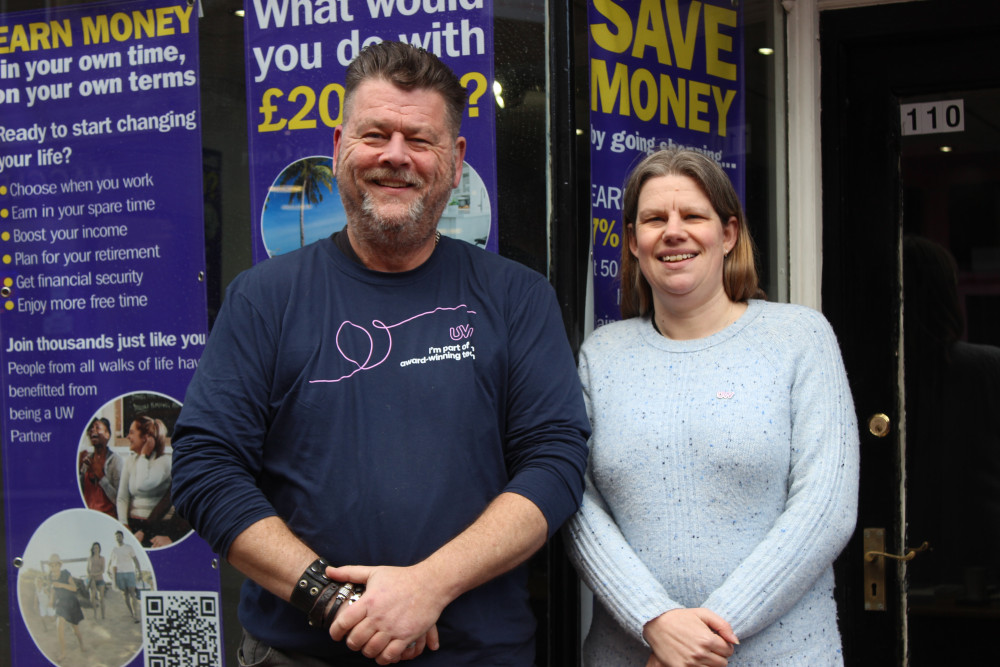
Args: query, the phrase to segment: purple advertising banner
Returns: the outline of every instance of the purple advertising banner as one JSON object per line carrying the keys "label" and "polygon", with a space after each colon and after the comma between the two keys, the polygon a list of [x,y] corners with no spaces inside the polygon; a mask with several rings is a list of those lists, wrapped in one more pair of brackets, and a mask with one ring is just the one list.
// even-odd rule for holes
{"label": "purple advertising banner", "polygon": [[208,547],[174,511],[170,498],[171,434],[188,383],[203,349],[207,329],[200,127],[197,8],[190,0],[134,0],[0,15],[0,375],[2,379],[2,438],[11,653],[0,665],[67,665],[221,664],[217,561]]}
{"label": "purple advertising banner", "polygon": [[255,262],[292,250],[344,228],[345,219],[332,169],[333,129],[342,122],[343,83],[346,66],[369,43],[392,40],[415,44],[436,54],[453,69],[470,93],[461,131],[468,141],[462,180],[445,210],[438,227],[440,233],[497,251],[493,67],[492,0],[246,0],[246,46],[253,250]]}
{"label": "purple advertising banner", "polygon": [[694,2],[687,0],[592,0],[589,12],[591,189],[595,327],[620,319],[618,278],[624,233],[621,222],[622,186],[630,170],[646,155],[662,148],[687,148],[713,157],[728,173],[742,199],[745,187],[745,102],[744,98],[741,5],[725,0]]}

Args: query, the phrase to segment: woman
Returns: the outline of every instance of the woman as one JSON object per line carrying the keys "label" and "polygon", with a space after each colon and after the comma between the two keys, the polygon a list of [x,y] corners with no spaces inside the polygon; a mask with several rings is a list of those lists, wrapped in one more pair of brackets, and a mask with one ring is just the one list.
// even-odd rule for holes
{"label": "woman", "polygon": [[132,422],[127,436],[131,453],[122,472],[117,499],[118,519],[129,528],[144,547],[163,546],[170,543],[169,538],[165,543],[163,535],[153,535],[158,523],[170,509],[171,455],[166,453],[166,429],[163,423],[146,415],[138,415]]}
{"label": "woman", "polygon": [[823,316],[803,307],[762,302],[754,261],[754,250],[736,192],[720,166],[698,153],[664,151],[646,157],[627,179],[623,202],[626,240],[622,255],[622,321],[599,328],[581,348],[579,370],[593,427],[586,491],[580,512],[567,524],[571,556],[598,601],[584,653],[589,666],[842,665],[834,599],[832,562],[851,535],[855,522],[858,467],[857,430],[850,393],[835,337]]}
{"label": "woman", "polygon": [[81,652],[85,652],[83,640],[78,625],[84,617],[77,593],[77,583],[67,570],[61,568],[62,563],[58,554],[52,554],[49,560],[49,580],[52,590],[51,605],[57,617],[57,624],[58,638],[60,650],[57,662],[63,661],[66,652],[65,637],[65,624],[70,624],[78,641]]}
{"label": "woman", "polygon": [[100,607],[101,619],[105,618],[104,597],[106,583],[103,577],[105,564],[105,560],[101,553],[101,547],[98,542],[94,542],[90,550],[90,555],[87,560],[87,578],[86,583],[92,608],[94,611],[96,620],[98,606]]}

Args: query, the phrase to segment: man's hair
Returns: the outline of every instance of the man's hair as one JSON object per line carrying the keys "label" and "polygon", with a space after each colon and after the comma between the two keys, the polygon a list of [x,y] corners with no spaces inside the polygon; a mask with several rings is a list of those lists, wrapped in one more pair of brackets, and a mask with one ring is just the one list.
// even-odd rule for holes
{"label": "man's hair", "polygon": [[346,69],[344,104],[344,121],[348,117],[354,93],[363,82],[374,79],[381,79],[405,90],[429,90],[439,93],[445,101],[448,116],[447,121],[453,137],[458,136],[467,98],[467,91],[453,71],[436,56],[422,48],[399,42],[385,41],[365,47]]}
{"label": "man's hair", "polygon": [[738,233],[735,246],[725,258],[723,266],[723,286],[728,298],[735,302],[744,302],[751,298],[765,298],[764,291],[760,288],[755,259],[756,251],[737,193],[725,171],[712,159],[696,152],[677,150],[661,150],[649,155],[638,164],[627,178],[623,192],[623,229],[625,234],[622,245],[621,262],[621,313],[623,319],[645,315],[653,309],[652,289],[640,270],[638,261],[630,250],[630,240],[635,238],[639,196],[643,186],[647,181],[657,177],[672,175],[686,176],[695,181],[704,192],[723,225],[734,217]]}
{"label": "man's hair", "polygon": [[91,428],[95,424],[99,422],[103,424],[110,436],[111,432],[110,422],[107,418],[102,417],[93,419],[91,423]]}

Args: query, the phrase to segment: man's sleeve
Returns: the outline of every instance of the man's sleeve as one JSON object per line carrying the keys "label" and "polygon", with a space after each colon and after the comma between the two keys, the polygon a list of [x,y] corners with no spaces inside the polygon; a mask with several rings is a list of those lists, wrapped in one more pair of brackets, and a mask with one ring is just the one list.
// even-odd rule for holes
{"label": "man's sleeve", "polygon": [[524,496],[539,508],[547,520],[549,537],[577,510],[581,501],[590,430],[575,365],[553,290],[544,280],[538,280],[514,306],[508,330],[509,364],[508,405],[505,456],[511,479],[504,490]]}
{"label": "man's sleeve", "polygon": [[172,492],[177,510],[216,551],[225,558],[233,539],[258,520],[277,514],[257,485],[269,419],[268,400],[274,367],[276,332],[239,289],[241,282],[238,278],[229,289],[187,393],[176,427],[173,448]]}
{"label": "man's sleeve", "polygon": [[81,451],[78,456],[77,468],[78,474],[79,482],[82,488],[85,477],[85,473],[83,471],[83,463],[87,455],[87,451]]}
{"label": "man's sleeve", "polygon": [[110,501],[117,503],[117,499],[119,484],[121,476],[122,459],[119,455],[109,456],[106,459],[104,475],[98,483]]}

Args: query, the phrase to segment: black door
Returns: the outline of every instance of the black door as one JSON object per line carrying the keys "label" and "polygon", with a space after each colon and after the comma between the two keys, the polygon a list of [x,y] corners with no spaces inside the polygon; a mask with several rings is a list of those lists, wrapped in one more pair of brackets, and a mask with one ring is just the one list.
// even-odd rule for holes
{"label": "black door", "polygon": [[975,638],[995,637],[1000,629],[1000,280],[1000,2],[929,1],[823,13],[821,18],[824,248],[823,307],[841,341],[861,429],[862,476],[858,530],[837,565],[838,597],[847,666],[995,664]]}

